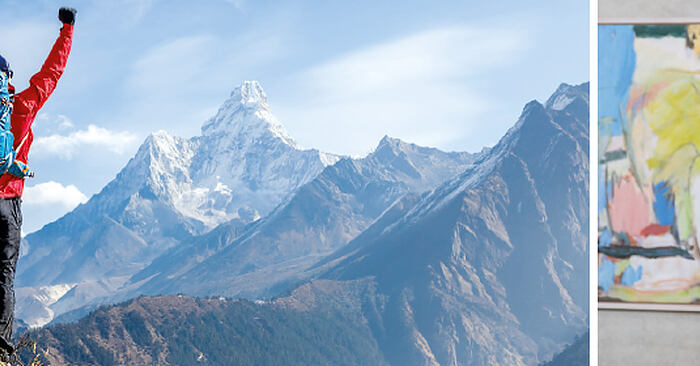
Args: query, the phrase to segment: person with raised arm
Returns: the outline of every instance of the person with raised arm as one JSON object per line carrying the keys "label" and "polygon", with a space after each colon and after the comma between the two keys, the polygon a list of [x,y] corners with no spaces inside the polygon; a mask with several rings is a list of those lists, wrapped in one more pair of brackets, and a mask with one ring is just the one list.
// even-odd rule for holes
{"label": "person with raised arm", "polygon": [[21,199],[24,188],[24,178],[33,176],[26,165],[29,151],[33,141],[32,124],[38,112],[55,89],[65,69],[72,44],[76,9],[63,7],[59,11],[58,18],[62,24],[60,33],[40,71],[31,77],[28,88],[16,94],[11,82],[13,73],[8,61],[0,54],[0,128],[0,171],[0,246],[0,354],[4,360],[14,353],[15,347],[11,342],[13,327],[15,298],[14,289],[14,277],[20,249],[22,219],[21,206]]}

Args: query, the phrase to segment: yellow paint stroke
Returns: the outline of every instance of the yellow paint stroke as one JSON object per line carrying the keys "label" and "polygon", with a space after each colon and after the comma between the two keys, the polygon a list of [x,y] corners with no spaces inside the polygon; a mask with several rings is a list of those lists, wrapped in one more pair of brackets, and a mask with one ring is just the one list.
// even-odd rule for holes
{"label": "yellow paint stroke", "polygon": [[691,303],[700,299],[700,286],[696,285],[692,287],[680,290],[670,291],[642,292],[626,286],[618,285],[613,285],[606,296],[628,302],[644,302],[667,303]]}
{"label": "yellow paint stroke", "polygon": [[[687,79],[671,85],[658,94],[656,98],[649,102],[645,111],[646,120],[658,138],[657,145],[653,155],[654,160],[649,162],[650,168],[655,168],[676,162],[676,159],[688,159],[693,157],[692,151],[697,155],[696,146],[700,146],[700,87],[694,79]],[[682,148],[691,148],[691,154],[674,155]],[[685,160],[686,171],[678,170],[677,174],[686,174],[691,160]],[[683,165],[678,163],[677,168]]]}
{"label": "yellow paint stroke", "polygon": [[694,78],[690,77],[676,81],[660,92],[654,100],[650,101],[645,109],[645,117],[650,127],[658,138],[652,157],[647,160],[647,164],[654,173],[654,183],[665,181],[671,184],[673,191],[676,196],[677,214],[677,223],[681,239],[688,239],[693,233],[693,207],[690,191],[692,180],[700,171],[700,154],[698,150],[700,143],[700,86]]}

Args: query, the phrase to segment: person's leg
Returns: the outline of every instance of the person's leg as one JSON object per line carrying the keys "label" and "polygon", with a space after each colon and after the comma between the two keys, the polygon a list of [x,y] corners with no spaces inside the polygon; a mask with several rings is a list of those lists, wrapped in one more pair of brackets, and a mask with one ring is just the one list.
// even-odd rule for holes
{"label": "person's leg", "polygon": [[11,198],[9,199],[0,199],[0,338],[0,348],[4,348],[5,344],[9,344],[12,336],[12,330],[14,314],[14,305],[15,301],[14,292],[14,282],[15,270],[19,254],[19,249],[21,238],[21,226],[22,222],[20,198]]}

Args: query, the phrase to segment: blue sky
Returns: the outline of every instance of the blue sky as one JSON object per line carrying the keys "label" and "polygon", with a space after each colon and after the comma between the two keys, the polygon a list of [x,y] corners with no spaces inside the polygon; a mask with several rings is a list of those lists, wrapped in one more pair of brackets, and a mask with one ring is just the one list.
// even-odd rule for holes
{"label": "blue sky", "polygon": [[300,145],[338,154],[363,155],[371,151],[384,134],[444,150],[475,151],[495,143],[516,120],[525,103],[533,99],[544,101],[562,81],[573,84],[588,81],[588,1],[352,1],[283,1],[211,0],[201,1],[145,0],[56,1],[44,0],[2,0],[0,51],[11,63],[15,71],[14,83],[20,90],[39,68],[58,33],[57,9],[64,4],[78,9],[73,50],[63,79],[35,122],[36,139],[29,160],[38,177],[28,181],[24,201],[24,232],[31,232],[67,212],[97,192],[118,173],[148,134],[162,129],[179,136],[192,137],[242,80],[260,80],[274,113]]}

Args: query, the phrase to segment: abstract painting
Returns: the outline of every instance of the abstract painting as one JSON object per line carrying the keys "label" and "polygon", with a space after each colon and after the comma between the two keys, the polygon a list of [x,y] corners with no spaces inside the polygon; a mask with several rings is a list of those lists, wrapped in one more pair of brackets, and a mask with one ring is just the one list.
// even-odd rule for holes
{"label": "abstract painting", "polygon": [[599,82],[598,197],[599,219],[598,254],[599,300],[616,301],[634,303],[672,303],[691,304],[700,303],[700,252],[698,248],[700,237],[700,24],[680,25],[599,25]]}

